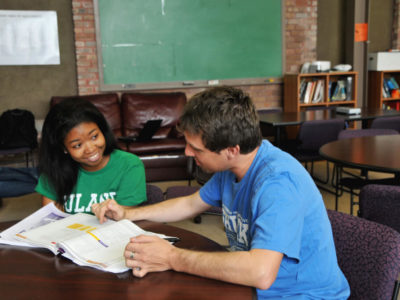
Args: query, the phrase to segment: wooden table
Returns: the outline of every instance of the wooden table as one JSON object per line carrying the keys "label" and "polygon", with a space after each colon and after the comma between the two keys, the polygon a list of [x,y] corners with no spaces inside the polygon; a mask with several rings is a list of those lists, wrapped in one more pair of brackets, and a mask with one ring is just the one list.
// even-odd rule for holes
{"label": "wooden table", "polygon": [[[336,168],[335,201],[335,208],[338,209],[339,185],[339,181],[343,167],[353,167],[368,171],[374,171],[394,174],[395,178],[386,180],[388,184],[396,184],[400,183],[400,158],[398,149],[400,149],[400,135],[381,135],[377,136],[373,136],[359,137],[339,140],[328,143],[324,145],[320,148],[319,153],[323,158],[336,164]],[[380,183],[378,179],[376,182],[370,180],[370,183]],[[352,215],[352,195],[350,211]]]}
{"label": "wooden table", "polygon": [[275,128],[275,143],[278,147],[281,143],[280,139],[281,135],[281,127],[300,125],[305,121],[334,119],[335,118],[340,118],[346,121],[362,121],[362,128],[367,128],[368,121],[376,118],[383,117],[398,116],[400,115],[400,111],[391,110],[371,109],[363,108],[360,114],[353,115],[336,113],[335,109],[324,109],[310,110],[298,112],[283,112],[261,113],[259,114],[260,122],[266,124]]}
{"label": "wooden table", "polygon": [[[0,299],[55,299],[60,300],[65,299],[72,300],[109,299],[113,300],[122,299],[191,299],[251,299],[253,288],[232,284],[216,280],[170,271],[148,274],[143,278],[134,278],[130,271],[118,274],[103,272],[93,268],[79,266],[63,257],[54,255],[47,249],[30,248],[4,245],[0,244]],[[175,246],[195,250],[214,251],[225,251],[222,246],[202,236],[186,230],[167,225],[144,221],[136,223],[145,230],[181,237],[181,240]],[[0,232],[12,225],[16,222],[2,222],[0,226]]]}
{"label": "wooden table", "polygon": [[373,171],[389,173],[400,174],[400,157],[399,153],[400,145],[400,135],[380,135],[378,136],[369,136],[338,140],[326,144],[321,147],[319,153],[325,159],[341,165],[352,167],[361,168]]}

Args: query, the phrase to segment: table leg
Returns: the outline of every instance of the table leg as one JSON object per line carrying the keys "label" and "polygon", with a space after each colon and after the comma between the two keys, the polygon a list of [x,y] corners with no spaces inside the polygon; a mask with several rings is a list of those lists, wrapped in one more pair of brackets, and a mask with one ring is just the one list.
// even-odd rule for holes
{"label": "table leg", "polygon": [[339,189],[340,174],[342,171],[342,167],[338,164],[336,164],[335,163],[334,168],[336,168],[335,179],[335,185],[334,183],[335,189],[335,210],[338,211]]}
{"label": "table leg", "polygon": [[281,145],[281,131],[280,126],[276,126],[275,129],[275,145],[278,147],[282,146]]}

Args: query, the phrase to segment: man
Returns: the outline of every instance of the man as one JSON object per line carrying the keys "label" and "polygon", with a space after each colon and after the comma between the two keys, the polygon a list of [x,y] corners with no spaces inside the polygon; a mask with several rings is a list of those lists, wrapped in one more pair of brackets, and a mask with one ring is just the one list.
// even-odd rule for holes
{"label": "man", "polygon": [[240,90],[228,87],[217,87],[197,94],[188,102],[180,119],[180,128],[186,139],[186,155],[193,157],[200,168],[215,174],[198,192],[190,196],[168,200],[155,205],[136,208],[123,208],[111,200],[93,206],[93,211],[102,223],[105,218],[139,220],[145,219],[160,222],[177,221],[194,216],[213,206],[222,206],[224,223],[231,250],[230,252],[216,253],[199,252],[176,248],[165,241],[155,237],[143,236],[132,238],[125,250],[126,265],[132,268],[133,276],[141,277],[149,272],[173,270],[255,287],[259,299],[287,297],[285,299],[347,299],[349,295],[349,286],[337,263],[331,228],[321,195],[307,171],[293,157],[273,146],[267,141],[262,141],[257,113],[249,97]]}

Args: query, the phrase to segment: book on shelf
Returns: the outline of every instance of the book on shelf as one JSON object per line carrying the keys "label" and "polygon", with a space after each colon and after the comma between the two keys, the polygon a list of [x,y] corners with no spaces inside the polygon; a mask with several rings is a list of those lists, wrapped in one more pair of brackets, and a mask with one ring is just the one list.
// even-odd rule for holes
{"label": "book on shelf", "polygon": [[383,109],[386,110],[393,110],[400,111],[400,101],[392,101],[394,102],[384,103],[382,106]]}
{"label": "book on shelf", "polygon": [[330,81],[328,84],[328,102],[330,102],[333,94],[334,89],[336,88],[336,83],[338,82],[334,81]]}
{"label": "book on shelf", "polygon": [[302,78],[300,85],[300,89],[299,94],[300,98],[299,98],[301,103],[304,103],[305,93],[307,86],[307,81],[306,81],[303,79]]}
{"label": "book on shelf", "polygon": [[395,78],[392,76],[391,78],[390,76],[390,81],[394,88],[395,89],[399,89],[399,86]]}
{"label": "book on shelf", "polygon": [[310,99],[313,87],[314,82],[312,81],[308,81],[307,83],[306,90],[304,96],[303,103],[307,104],[310,103]]}
{"label": "book on shelf", "polygon": [[346,88],[346,81],[341,79],[336,82],[336,84],[332,84],[332,88],[334,86],[334,90],[332,92],[331,97],[331,101],[345,101],[347,97]]}
{"label": "book on shelf", "polygon": [[324,80],[318,80],[316,84],[316,86],[312,101],[312,103],[319,103],[324,101]]}
{"label": "book on shelf", "polygon": [[390,92],[388,88],[386,83],[384,81],[382,89],[382,94],[384,98],[390,98]]}
{"label": "book on shelf", "polygon": [[316,90],[317,84],[318,81],[314,80],[312,82],[312,86],[310,94],[308,101],[308,103],[311,103],[315,94]]}
{"label": "book on shelf", "polygon": [[313,79],[315,80],[308,80],[310,81],[303,80],[301,81],[299,95],[300,93],[300,103],[308,104],[311,103],[317,103],[323,101],[324,101],[324,80],[319,79],[321,80]]}
{"label": "book on shelf", "polygon": [[348,101],[352,100],[353,81],[353,77],[349,76],[347,76],[346,81],[346,99],[344,99]]}
{"label": "book on shelf", "polygon": [[154,235],[165,239],[172,240],[175,238],[143,230],[132,222],[126,219],[118,221],[108,220],[104,223],[100,224],[96,216],[82,213],[70,215],[58,210],[52,203],[43,207],[31,215],[4,231],[0,235],[0,243],[22,246],[32,247],[47,248],[56,255],[59,254],[69,259],[79,265],[92,267],[97,269],[114,273],[120,273],[130,269],[125,265],[124,250],[131,237],[142,235]]}
{"label": "book on shelf", "polygon": [[384,78],[383,84],[383,88],[382,93],[384,98],[397,98],[397,97],[399,93],[399,86],[395,78],[392,76],[393,77]]}

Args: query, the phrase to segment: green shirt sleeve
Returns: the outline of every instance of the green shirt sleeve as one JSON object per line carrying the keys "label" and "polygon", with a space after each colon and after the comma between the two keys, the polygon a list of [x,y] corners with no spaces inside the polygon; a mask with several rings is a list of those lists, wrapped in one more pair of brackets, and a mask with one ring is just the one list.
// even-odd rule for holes
{"label": "green shirt sleeve", "polygon": [[37,186],[35,187],[35,191],[40,194],[54,201],[56,201],[57,197],[56,193],[53,187],[49,182],[46,176],[44,175],[40,175]]}

